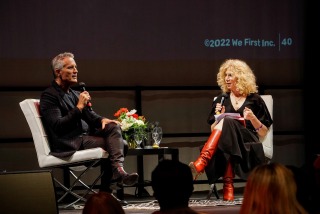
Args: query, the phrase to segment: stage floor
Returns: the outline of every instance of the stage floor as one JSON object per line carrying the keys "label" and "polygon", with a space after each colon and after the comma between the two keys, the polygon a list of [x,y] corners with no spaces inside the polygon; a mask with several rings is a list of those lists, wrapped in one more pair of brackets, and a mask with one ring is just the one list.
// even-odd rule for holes
{"label": "stage floor", "polygon": [[[239,213],[240,208],[242,200],[242,193],[236,193],[234,202],[224,202],[222,199],[222,194],[219,190],[220,199],[217,199],[213,194],[209,200],[207,198],[208,191],[200,191],[198,192],[194,192],[190,199],[189,206],[198,211],[203,213],[222,214],[234,214]],[[151,213],[159,209],[158,204],[154,197],[150,196],[144,196],[139,198],[133,195],[125,195],[126,202],[129,204],[123,207],[126,213],[135,214],[146,214]],[[74,209],[59,209],[59,214],[81,214],[82,212],[83,204],[79,203]]]}

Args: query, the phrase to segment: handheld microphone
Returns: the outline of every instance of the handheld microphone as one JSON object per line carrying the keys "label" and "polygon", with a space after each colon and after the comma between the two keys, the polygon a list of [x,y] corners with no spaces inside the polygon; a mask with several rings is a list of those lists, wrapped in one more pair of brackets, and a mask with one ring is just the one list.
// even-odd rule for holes
{"label": "handheld microphone", "polygon": [[[225,92],[224,94],[223,92],[222,97],[220,102],[221,106],[222,106],[225,100],[228,96]],[[216,114],[221,114],[221,112],[217,111]]]}
{"label": "handheld microphone", "polygon": [[[81,92],[86,91],[85,86],[86,86],[84,82],[80,82],[79,85],[80,90]],[[90,111],[93,111],[91,102],[89,101],[88,100],[87,106]]]}

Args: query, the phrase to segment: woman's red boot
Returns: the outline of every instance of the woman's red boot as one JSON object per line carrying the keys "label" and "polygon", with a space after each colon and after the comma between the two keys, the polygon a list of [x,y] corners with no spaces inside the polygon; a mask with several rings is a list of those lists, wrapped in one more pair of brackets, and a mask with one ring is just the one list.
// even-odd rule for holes
{"label": "woman's red boot", "polygon": [[205,168],[208,164],[208,163],[216,151],[217,149],[218,142],[222,132],[220,129],[214,129],[211,134],[208,140],[203,147],[198,158],[195,162],[190,162],[189,165],[192,171],[194,180],[198,180],[196,179],[203,173]]}
{"label": "woman's red boot", "polygon": [[223,178],[223,200],[226,201],[233,201],[234,199],[234,187],[233,182],[234,174],[232,164],[229,158],[229,161],[228,161],[224,177]]}

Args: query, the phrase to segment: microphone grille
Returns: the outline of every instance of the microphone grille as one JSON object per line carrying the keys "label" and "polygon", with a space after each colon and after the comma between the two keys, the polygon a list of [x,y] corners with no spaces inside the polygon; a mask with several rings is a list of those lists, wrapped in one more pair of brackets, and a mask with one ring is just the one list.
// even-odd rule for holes
{"label": "microphone grille", "polygon": [[81,87],[85,87],[85,83],[83,82],[79,82],[78,86],[79,85]]}

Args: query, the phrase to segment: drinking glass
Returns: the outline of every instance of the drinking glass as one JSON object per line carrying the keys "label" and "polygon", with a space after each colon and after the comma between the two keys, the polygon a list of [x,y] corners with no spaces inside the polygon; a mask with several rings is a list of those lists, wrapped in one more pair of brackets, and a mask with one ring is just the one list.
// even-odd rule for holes
{"label": "drinking glass", "polygon": [[162,128],[160,127],[155,127],[152,131],[152,136],[154,140],[153,148],[159,148],[159,145],[162,139]]}
{"label": "drinking glass", "polygon": [[141,142],[142,144],[143,138],[144,136],[142,132],[138,131],[137,130],[134,134],[134,139],[137,144],[137,148],[135,149],[142,149],[141,146]]}

